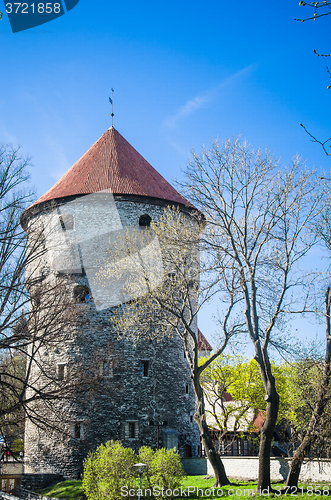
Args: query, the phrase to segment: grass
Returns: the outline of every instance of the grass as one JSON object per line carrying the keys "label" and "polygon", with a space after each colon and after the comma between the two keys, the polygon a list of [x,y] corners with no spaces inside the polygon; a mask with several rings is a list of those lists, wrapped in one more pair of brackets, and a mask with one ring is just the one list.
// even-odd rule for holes
{"label": "grass", "polygon": [[[188,498],[191,500],[202,500],[211,499],[216,500],[226,498],[233,499],[260,498],[262,499],[267,497],[276,499],[285,497],[289,500],[294,497],[301,500],[321,500],[327,496],[331,496],[331,485],[326,483],[314,483],[307,485],[300,484],[297,493],[293,490],[288,491],[286,494],[281,491],[285,488],[284,483],[274,483],[272,486],[276,493],[265,493],[260,495],[255,493],[256,489],[256,482],[251,482],[233,481],[231,485],[222,487],[218,490],[212,489],[214,481],[212,477],[204,479],[202,476],[186,476],[182,482],[182,487],[183,495],[178,492],[177,498]],[[81,481],[64,481],[42,491],[42,495],[71,500],[85,499]],[[162,497],[161,490],[159,495],[154,498],[161,500],[171,498],[164,493]],[[130,496],[122,496],[122,500],[130,500]],[[151,498],[148,496],[141,496],[142,500]]]}
{"label": "grass", "polygon": [[56,484],[50,487],[39,492],[41,495],[57,498],[70,500],[74,500],[85,499],[82,487],[82,481],[76,480],[68,480]]}

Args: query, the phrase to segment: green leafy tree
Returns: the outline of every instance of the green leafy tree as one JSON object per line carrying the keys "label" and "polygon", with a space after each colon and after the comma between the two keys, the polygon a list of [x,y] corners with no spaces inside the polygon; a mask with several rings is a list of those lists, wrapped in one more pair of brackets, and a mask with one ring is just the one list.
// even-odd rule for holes
{"label": "green leafy tree", "polygon": [[[202,374],[202,380],[206,401],[208,405],[206,412],[207,418],[213,427],[221,431],[221,435],[230,432],[237,432],[241,430],[254,431],[253,421],[258,411],[266,412],[265,390],[260,375],[259,366],[254,359],[249,360],[241,356],[222,355],[211,364]],[[280,398],[280,404],[277,423],[287,418],[288,414],[289,403],[286,374],[284,372],[285,367],[271,362],[276,382],[276,388]],[[229,393],[234,401],[226,401],[223,393]]]}

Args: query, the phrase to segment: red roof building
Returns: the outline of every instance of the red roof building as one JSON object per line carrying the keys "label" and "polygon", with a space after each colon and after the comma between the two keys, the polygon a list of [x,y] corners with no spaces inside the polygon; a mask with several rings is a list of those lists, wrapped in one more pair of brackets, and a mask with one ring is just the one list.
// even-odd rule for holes
{"label": "red roof building", "polygon": [[199,351],[206,351],[211,352],[213,349],[210,344],[202,333],[200,329],[198,327],[198,347]]}

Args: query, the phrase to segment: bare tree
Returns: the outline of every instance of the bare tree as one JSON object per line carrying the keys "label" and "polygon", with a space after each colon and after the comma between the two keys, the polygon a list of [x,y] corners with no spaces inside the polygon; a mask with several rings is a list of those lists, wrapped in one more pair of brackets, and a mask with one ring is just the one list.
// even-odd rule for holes
{"label": "bare tree", "polygon": [[[17,429],[20,435],[26,418],[37,425],[47,427],[59,427],[63,433],[58,417],[63,401],[83,393],[93,386],[98,387],[100,355],[96,352],[90,365],[82,367],[79,362],[72,362],[67,368],[68,376],[57,372],[56,364],[45,361],[44,351],[55,349],[66,340],[68,329],[85,322],[84,313],[76,304],[70,289],[70,274],[53,273],[47,265],[47,249],[45,243],[45,231],[52,230],[40,224],[38,217],[31,216],[28,224],[23,216],[22,222],[28,233],[28,244],[26,234],[20,223],[20,218],[24,210],[33,202],[33,193],[29,191],[27,183],[28,175],[26,171],[29,161],[21,158],[18,150],[2,146],[0,150],[0,354],[1,358],[0,371],[0,432],[8,437]],[[44,260],[45,266],[40,265]]]}
{"label": "bare tree", "polygon": [[[320,18],[331,14],[331,2],[326,0],[327,1],[307,2],[301,0],[299,3],[300,6],[306,7],[310,7],[313,11],[313,15],[305,18],[295,19],[298,21],[303,22],[313,20],[315,21]],[[330,145],[329,144],[331,137],[323,141],[319,139],[314,135],[310,132],[307,129],[301,122],[300,125],[310,137],[312,141],[317,143],[321,145],[323,150],[326,155],[330,156],[331,152],[327,149]],[[331,54],[323,54],[313,49],[314,54],[319,57],[330,57]],[[326,71],[331,78],[331,72],[327,66]],[[327,89],[331,89],[331,85],[327,85]]]}
{"label": "bare tree", "polygon": [[[25,234],[19,223],[21,213],[32,201],[32,194],[25,186],[28,176],[26,169],[29,160],[20,158],[19,151],[9,147],[0,146],[0,198],[1,202],[0,209],[0,350],[2,359],[0,385],[1,411],[0,423],[3,432],[4,424],[6,428],[12,424],[22,427],[22,414],[18,410],[14,416],[17,400],[13,400],[21,389],[19,380],[25,373],[24,362],[17,352],[13,353],[11,348],[17,346],[19,337],[15,331],[15,326],[21,313],[21,309],[27,302],[27,296],[24,286],[25,256]],[[9,361],[15,359],[14,363]]]}
{"label": "bare tree", "polygon": [[[199,366],[199,357],[197,333],[197,316],[200,309],[216,292],[215,284],[219,281],[218,275],[208,273],[208,258],[200,264],[201,238],[204,222],[200,213],[192,214],[183,213],[176,209],[168,207],[159,221],[152,221],[150,228],[130,233],[129,237],[121,237],[109,250],[109,257],[104,263],[96,277],[96,281],[114,292],[116,288],[115,281],[122,286],[122,295],[132,298],[127,302],[119,300],[120,307],[114,308],[110,319],[113,327],[121,335],[131,337],[134,342],[150,339],[159,343],[167,337],[176,337],[181,340],[189,366],[196,400],[196,409],[194,420],[198,424],[203,447],[215,473],[215,486],[219,486],[229,484],[222,461],[214,446],[206,421],[204,395],[200,381],[201,374],[223,351],[230,338],[235,335],[242,325],[237,324],[233,325],[228,321],[228,317],[235,306],[235,298],[228,303],[226,315],[223,322],[220,345],[211,356]],[[150,248],[151,242],[160,249],[162,257],[162,266],[156,265],[157,260],[152,252],[141,251],[138,258],[138,249]],[[119,260],[121,256],[128,254],[128,244],[132,259]],[[226,276],[230,280],[230,272]]]}
{"label": "bare tree", "polygon": [[[227,140],[221,149],[216,141],[211,149],[199,155],[193,152],[193,158],[187,167],[185,185],[187,196],[206,216],[207,222],[205,241],[214,257],[214,267],[219,273],[220,284],[226,291],[223,296],[224,303],[236,303],[237,307],[230,312],[246,322],[246,328],[255,350],[255,359],[258,363],[265,392],[266,418],[261,431],[259,461],[258,490],[270,489],[270,457],[271,443],[279,409],[279,396],[276,389],[273,371],[269,356],[270,347],[286,348],[289,340],[282,335],[286,315],[298,309],[298,301],[303,298],[304,277],[302,272],[297,273],[299,261],[306,256],[317,238],[308,230],[316,219],[323,196],[323,190],[314,174],[303,168],[297,158],[290,167],[279,170],[277,162],[266,152],[255,152],[245,143],[241,144],[238,140]],[[236,278],[230,281],[229,274]],[[300,295],[295,297],[296,288]],[[306,309],[303,303],[301,310]]]}

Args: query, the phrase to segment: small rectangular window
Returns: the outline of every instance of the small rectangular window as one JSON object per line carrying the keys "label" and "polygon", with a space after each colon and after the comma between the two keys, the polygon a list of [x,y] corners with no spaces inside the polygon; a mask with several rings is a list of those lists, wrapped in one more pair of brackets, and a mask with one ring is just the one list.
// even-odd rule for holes
{"label": "small rectangular window", "polygon": [[125,438],[128,439],[138,439],[138,421],[127,421],[125,424]]}
{"label": "small rectangular window", "polygon": [[189,386],[190,385],[186,384],[185,389],[185,394],[188,394],[189,392]]}
{"label": "small rectangular window", "polygon": [[65,379],[66,373],[66,365],[61,363],[57,365],[57,379],[60,380],[60,381]]}
{"label": "small rectangular window", "polygon": [[149,367],[149,362],[147,361],[142,361],[142,366],[141,364],[142,370],[142,376],[144,377],[148,377]]}
{"label": "small rectangular window", "polygon": [[192,424],[193,420],[193,415],[190,415],[190,421]]}
{"label": "small rectangular window", "polygon": [[80,439],[81,437],[81,424],[77,422],[78,423],[75,423],[74,433],[74,437],[77,439]]}
{"label": "small rectangular window", "polygon": [[135,437],[135,423],[133,422],[129,422],[129,438],[134,439]]}
{"label": "small rectangular window", "polygon": [[71,429],[71,435],[76,439],[83,439],[84,437],[84,431],[83,422],[78,422],[80,421],[73,423]]}

